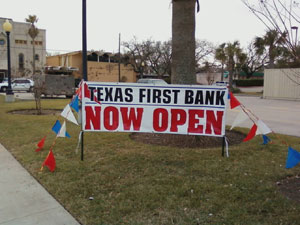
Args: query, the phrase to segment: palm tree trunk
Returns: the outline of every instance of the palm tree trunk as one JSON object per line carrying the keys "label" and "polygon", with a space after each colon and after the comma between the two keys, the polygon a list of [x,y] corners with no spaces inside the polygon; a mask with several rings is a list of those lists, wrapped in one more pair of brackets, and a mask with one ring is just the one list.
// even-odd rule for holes
{"label": "palm tree trunk", "polygon": [[172,66],[171,64],[172,83],[177,84],[196,84],[195,65],[195,6],[196,0],[173,0],[172,9]]}
{"label": "palm tree trunk", "polygon": [[36,66],[35,68],[35,39],[32,39],[33,43],[33,59],[32,63],[33,71],[33,75],[35,75],[36,68],[35,70]]}

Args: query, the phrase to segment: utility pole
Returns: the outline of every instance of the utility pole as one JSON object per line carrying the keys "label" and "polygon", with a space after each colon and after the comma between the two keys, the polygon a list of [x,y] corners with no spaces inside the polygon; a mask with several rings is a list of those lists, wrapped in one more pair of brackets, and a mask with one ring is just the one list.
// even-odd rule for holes
{"label": "utility pole", "polygon": [[119,74],[118,72],[119,79],[119,83],[121,80],[121,71],[120,67],[121,61],[121,55],[120,51],[121,41],[121,33],[119,33],[119,49],[118,47],[119,53],[118,66]]}

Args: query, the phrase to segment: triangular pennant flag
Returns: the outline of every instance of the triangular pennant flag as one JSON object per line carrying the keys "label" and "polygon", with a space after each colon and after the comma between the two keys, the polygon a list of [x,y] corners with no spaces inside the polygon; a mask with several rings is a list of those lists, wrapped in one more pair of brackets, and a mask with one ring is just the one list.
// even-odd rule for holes
{"label": "triangular pennant flag", "polygon": [[225,137],[225,147],[226,153],[226,157],[229,157],[229,153],[228,148],[229,146],[227,137]]}
{"label": "triangular pennant flag", "polygon": [[230,96],[230,105],[231,109],[232,109],[240,105],[240,103],[235,97],[232,93],[233,92],[229,92]]}
{"label": "triangular pennant flag", "polygon": [[263,141],[263,145],[264,145],[268,144],[271,140],[268,136],[264,135],[262,135]]}
{"label": "triangular pennant flag", "polygon": [[76,95],[70,104],[70,105],[78,114],[79,110],[79,102],[78,95]]}
{"label": "triangular pennant flag", "polygon": [[61,128],[59,132],[58,131],[57,137],[66,137],[66,124],[64,120],[62,127],[61,125]]}
{"label": "triangular pennant flag", "polygon": [[256,124],[258,128],[256,134],[257,135],[261,134],[265,135],[272,132],[271,130],[263,121],[259,120],[256,122]]}
{"label": "triangular pennant flag", "polygon": [[248,119],[249,119],[248,115],[243,111],[240,111],[239,113],[233,122],[231,127],[230,130],[231,130],[236,126],[243,123],[244,122]]}
{"label": "triangular pennant flag", "polygon": [[250,140],[255,136],[257,129],[257,127],[255,123],[250,130],[248,134],[244,140],[242,141],[245,142]]}
{"label": "triangular pennant flag", "polygon": [[77,120],[76,120],[74,115],[71,109],[69,104],[67,105],[66,105],[63,111],[62,110],[61,116],[72,122],[77,125],[78,125],[78,124]]}
{"label": "triangular pennant flag", "polygon": [[60,124],[59,120],[57,120],[52,128],[53,132],[54,131],[57,135],[58,133],[59,132],[61,128],[61,124]]}
{"label": "triangular pennant flag", "polygon": [[38,147],[35,151],[35,152],[39,152],[44,146],[45,141],[46,137],[45,135],[38,143],[37,146]]}
{"label": "triangular pennant flag", "polygon": [[[60,132],[61,128],[62,127],[60,122],[59,121],[58,119],[55,124],[52,128],[53,131],[57,134]],[[69,136],[68,132],[65,132],[65,136],[69,138],[70,138],[70,134]]]}
{"label": "triangular pennant flag", "polygon": [[55,170],[56,164],[53,152],[51,151],[53,150],[50,150],[44,162],[43,161],[42,169],[45,166],[47,166],[50,171],[53,172]]}
{"label": "triangular pennant flag", "polygon": [[89,98],[90,99],[91,98],[91,94],[89,88],[88,90],[88,86],[87,83],[84,83],[84,96],[85,98]]}
{"label": "triangular pennant flag", "polygon": [[288,154],[286,162],[286,167],[287,169],[292,168],[298,164],[299,162],[300,164],[300,153],[292,148],[290,146],[288,149]]}
{"label": "triangular pennant flag", "polygon": [[82,137],[82,132],[84,131],[80,131],[78,138],[78,141],[76,149],[75,150],[76,155],[77,154],[79,149]]}
{"label": "triangular pennant flag", "polygon": [[82,82],[80,82],[78,87],[79,87],[76,92],[76,94],[81,101],[82,97],[82,88],[83,80],[80,81]]}

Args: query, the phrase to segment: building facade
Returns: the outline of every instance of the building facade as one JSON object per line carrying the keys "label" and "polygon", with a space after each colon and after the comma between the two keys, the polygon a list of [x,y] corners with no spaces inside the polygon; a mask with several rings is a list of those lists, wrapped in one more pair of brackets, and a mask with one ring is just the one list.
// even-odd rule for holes
{"label": "building facade", "polygon": [[[87,63],[87,73],[88,81],[105,82],[119,82],[119,65],[117,61],[117,56],[113,54],[109,53],[101,52],[88,52]],[[71,67],[78,68],[78,71],[73,73],[76,79],[82,79],[82,53],[83,52],[79,51],[74,52],[52,56],[47,56],[46,61],[47,66],[54,66]],[[120,82],[136,82],[136,74],[130,64],[126,64],[120,63]]]}
{"label": "building facade", "polygon": [[300,68],[291,68],[289,69],[265,69],[264,76],[264,83],[263,96],[264,98],[275,99],[297,100],[298,102],[300,99]]}
{"label": "building facade", "polygon": [[[29,27],[30,29],[30,24],[25,22],[16,22],[11,19],[8,19],[12,26],[12,30],[10,34],[10,42],[11,64],[11,74],[12,78],[21,77],[32,77],[33,65],[32,67],[33,58],[35,59],[35,67],[37,73],[42,71],[43,66],[45,66],[46,60],[46,30],[40,28],[38,35],[35,40],[35,56],[33,57],[33,43],[31,38],[28,33]],[[3,25],[7,18],[0,18],[0,80],[6,77],[7,69],[7,39],[5,31],[3,29]]]}

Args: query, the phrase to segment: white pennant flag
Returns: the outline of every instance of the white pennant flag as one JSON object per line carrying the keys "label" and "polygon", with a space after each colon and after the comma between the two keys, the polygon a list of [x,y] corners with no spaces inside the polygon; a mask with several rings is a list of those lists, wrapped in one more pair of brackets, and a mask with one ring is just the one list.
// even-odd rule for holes
{"label": "white pennant flag", "polygon": [[57,135],[57,137],[66,137],[66,125],[65,120],[59,131]]}
{"label": "white pennant flag", "polygon": [[243,112],[245,111],[240,111],[239,113],[233,122],[233,123],[230,129],[231,130],[238,125],[244,122],[249,118],[247,114],[245,113]]}
{"label": "white pennant flag", "polygon": [[75,150],[76,155],[77,154],[80,146],[82,134],[83,131],[80,131],[78,138],[78,141],[77,146]]}
{"label": "white pennant flag", "polygon": [[72,122],[77,125],[78,125],[78,124],[77,120],[76,120],[74,115],[69,104],[68,103],[61,114],[61,116]]}
{"label": "white pennant flag", "polygon": [[272,132],[271,130],[263,121],[259,120],[258,120],[256,124],[258,129],[257,128],[256,135],[263,134],[265,135]]}
{"label": "white pennant flag", "polygon": [[229,153],[228,148],[229,144],[228,146],[228,141],[227,137],[225,137],[225,141],[226,149],[225,147],[226,153],[226,157],[229,157]]}

